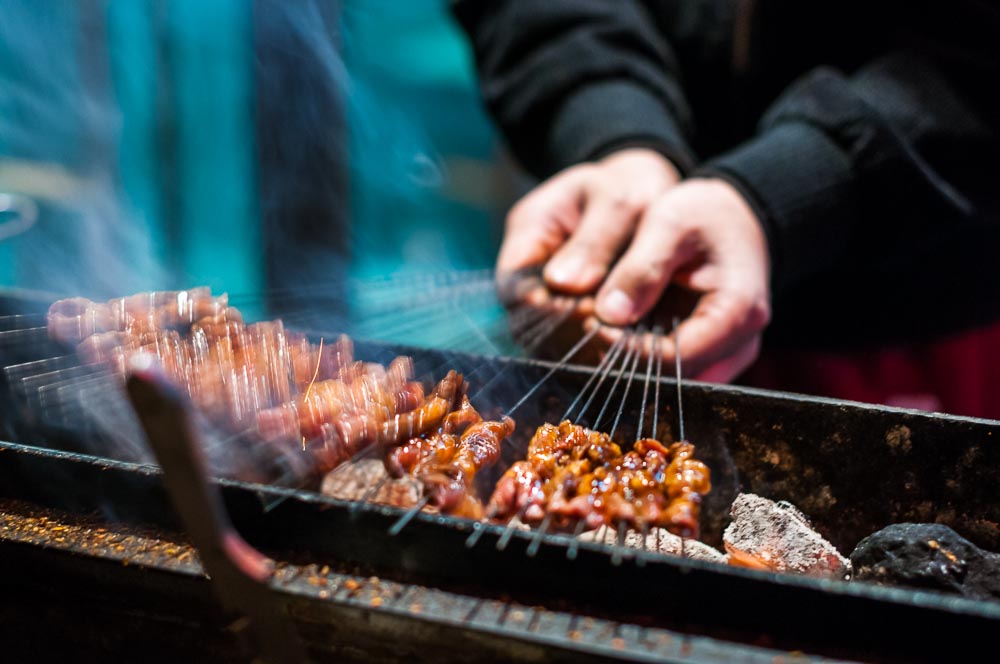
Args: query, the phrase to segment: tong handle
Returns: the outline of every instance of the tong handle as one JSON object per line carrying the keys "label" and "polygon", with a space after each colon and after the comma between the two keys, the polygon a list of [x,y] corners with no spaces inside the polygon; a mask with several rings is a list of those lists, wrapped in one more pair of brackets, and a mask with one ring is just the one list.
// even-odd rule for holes
{"label": "tong handle", "polygon": [[212,582],[216,594],[226,609],[246,615],[249,619],[251,640],[262,661],[281,664],[307,661],[304,650],[289,617],[272,598],[269,583],[273,573],[273,562],[245,541],[231,524],[218,489],[208,481],[200,433],[192,420],[186,398],[164,376],[152,356],[140,355],[131,361],[126,386],[127,392],[163,473],[163,482]]}

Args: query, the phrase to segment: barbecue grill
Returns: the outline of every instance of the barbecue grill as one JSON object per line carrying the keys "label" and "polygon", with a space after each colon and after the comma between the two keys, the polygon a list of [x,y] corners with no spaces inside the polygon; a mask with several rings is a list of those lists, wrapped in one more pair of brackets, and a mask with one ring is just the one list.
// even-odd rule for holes
{"label": "barbecue grill", "polygon": [[[368,503],[335,500],[310,489],[215,478],[226,511],[243,537],[278,563],[268,588],[271,601],[289,616],[314,659],[550,660],[803,661],[832,657],[869,661],[938,660],[989,647],[1000,620],[1000,604],[856,582],[827,581],[739,569],[702,561],[580,540],[567,534],[525,531]],[[218,607],[167,496],[161,472],[145,458],[109,458],[110,448],[68,429],[32,419],[26,394],[10,381],[25,364],[49,358],[45,369],[74,371],[27,329],[49,300],[10,293],[1,304],[11,332],[2,332],[6,409],[0,455],[0,556],[6,561],[4,627],[10,637],[41,634],[35,612],[103,652],[149,653],[151,643],[165,655],[235,656],[239,621]],[[714,488],[702,507],[702,539],[718,546],[731,501],[741,489],[794,503],[810,516],[816,529],[845,553],[869,533],[894,522],[944,522],[986,549],[1000,549],[1000,507],[993,495],[1000,471],[1000,455],[993,440],[1000,423],[750,389],[692,383],[683,385],[685,433],[711,468]],[[444,367],[465,372],[483,414],[509,409],[512,395],[531,394],[517,412],[519,430],[497,472],[514,460],[536,424],[556,420],[577,397],[602,378],[625,385],[635,370],[609,366],[599,377],[593,367],[358,343],[358,357],[383,363],[396,354],[413,355],[419,375],[441,374]],[[645,417],[643,389],[631,389],[621,401],[617,438],[631,441]],[[660,397],[658,434],[667,440],[677,437],[675,405]],[[667,396],[677,389],[675,380],[662,376],[651,385]],[[62,425],[78,414],[70,408]]]}

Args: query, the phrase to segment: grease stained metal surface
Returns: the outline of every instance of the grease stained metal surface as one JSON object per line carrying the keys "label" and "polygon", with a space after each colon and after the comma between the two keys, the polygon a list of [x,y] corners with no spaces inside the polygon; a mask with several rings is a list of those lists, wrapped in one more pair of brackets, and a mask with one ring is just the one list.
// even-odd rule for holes
{"label": "grease stained metal surface", "polygon": [[[652,661],[710,661],[739,655],[741,661],[773,664],[782,661],[832,661],[744,645],[736,649],[714,640],[651,627],[626,624],[494,599],[485,599],[427,587],[337,571],[326,565],[277,562],[272,584],[276,601],[283,603],[315,651],[324,649],[322,643],[315,643],[316,628],[339,617],[328,609],[336,607],[378,612],[415,621],[459,629],[469,629],[538,645],[580,651],[577,655]],[[29,545],[47,550],[51,556],[63,553],[94,558],[145,571],[158,571],[206,580],[196,552],[180,535],[148,527],[110,524],[97,517],[40,508],[24,501],[4,500],[0,502],[0,543]],[[340,630],[332,630],[323,640],[329,652],[339,652],[333,645]],[[511,643],[509,656],[527,655],[532,648]],[[407,635],[395,633],[385,635],[406,644]],[[238,628],[239,620],[229,625]]]}

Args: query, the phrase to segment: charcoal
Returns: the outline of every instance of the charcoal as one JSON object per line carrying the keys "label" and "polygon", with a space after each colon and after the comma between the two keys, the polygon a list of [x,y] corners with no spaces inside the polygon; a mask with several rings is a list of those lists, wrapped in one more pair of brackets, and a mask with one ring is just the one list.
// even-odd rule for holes
{"label": "charcoal", "polygon": [[724,530],[723,539],[729,564],[773,571],[799,574],[816,577],[842,579],[849,578],[851,571],[850,562],[840,554],[834,546],[813,529],[807,517],[791,504],[784,501],[776,502],[754,494],[739,494],[731,507],[733,522]]}
{"label": "charcoal", "polygon": [[851,555],[857,579],[957,594],[974,599],[1000,599],[1000,554],[984,551],[945,525],[904,523],[889,526],[867,537],[859,543]]}
{"label": "charcoal", "polygon": [[[697,540],[679,537],[662,528],[656,528],[647,534],[644,542],[642,532],[631,529],[627,530],[623,541],[626,547],[643,549],[652,552],[714,562],[726,563],[726,556],[712,547]],[[584,532],[579,536],[581,540],[599,542],[612,546],[617,545],[618,539],[616,529],[603,526],[595,530]]]}
{"label": "charcoal", "polygon": [[[366,499],[372,502],[393,505],[399,507],[410,507],[420,501],[421,487],[417,480],[409,476],[398,479],[389,479],[381,459],[364,459],[352,463],[346,467],[333,470],[324,477],[321,487],[322,493],[338,499],[355,501]],[[372,490],[378,485],[377,491]]]}

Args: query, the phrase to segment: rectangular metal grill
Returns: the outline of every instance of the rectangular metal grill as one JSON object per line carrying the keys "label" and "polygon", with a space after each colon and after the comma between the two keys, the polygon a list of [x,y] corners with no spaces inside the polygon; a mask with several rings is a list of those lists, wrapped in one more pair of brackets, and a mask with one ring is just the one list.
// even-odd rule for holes
{"label": "rectangular metal grill", "polygon": [[[727,654],[770,659],[776,652],[758,646],[869,660],[933,658],[989,642],[1000,620],[1000,605],[903,590],[762,573],[580,541],[567,534],[526,532],[418,513],[395,536],[388,533],[405,513],[385,506],[338,501],[309,491],[218,479],[229,512],[241,533],[255,546],[288,565],[276,576],[276,595],[290,607],[301,601],[330,618],[304,630],[337,630],[337,622],[362,610],[380,638],[409,639],[410,621],[433,622],[442,650],[492,638],[516,644],[496,657],[579,656],[710,661]],[[1000,549],[1000,506],[992,495],[1000,470],[996,422],[921,413],[770,392],[692,383],[684,387],[686,433],[713,471],[714,489],[703,506],[703,540],[718,546],[731,501],[739,489],[793,502],[809,514],[818,530],[845,552],[864,536],[894,521],[942,521],[986,548]],[[37,423],[8,417],[4,429],[8,438],[63,447],[63,452],[10,443],[0,445],[1,496],[70,515],[112,511],[118,527],[178,528],[154,467],[65,451],[81,442],[59,428],[38,433]],[[557,420],[586,387],[602,379],[593,369],[360,343],[358,356],[381,362],[400,352],[414,355],[419,373],[440,374],[444,367],[466,371],[484,412],[509,408],[512,395],[522,395],[551,374],[517,413],[520,429],[497,472],[512,461],[537,423]],[[72,425],[77,414],[58,396],[36,394],[35,385],[49,385],[44,374],[73,365],[57,358],[31,368],[31,377],[7,370],[4,388],[9,405],[44,398]],[[635,438],[645,391],[633,388],[622,402],[617,435],[624,442]],[[37,336],[4,337],[5,366],[40,360]],[[662,378],[646,384],[661,391],[659,431],[673,438],[673,380]],[[51,540],[45,553],[26,548],[30,543],[4,536],[4,557],[22,563],[56,556]],[[338,571],[322,585],[309,581],[324,564],[336,571],[359,565],[380,579],[376,587]],[[196,574],[192,569],[172,569],[161,561],[136,559],[136,564],[168,574]],[[607,383],[628,381],[635,367],[625,364],[606,374]],[[110,556],[75,550],[93,560],[98,566]],[[27,304],[14,300],[7,308],[24,311]],[[406,609],[419,604],[420,616]]]}

